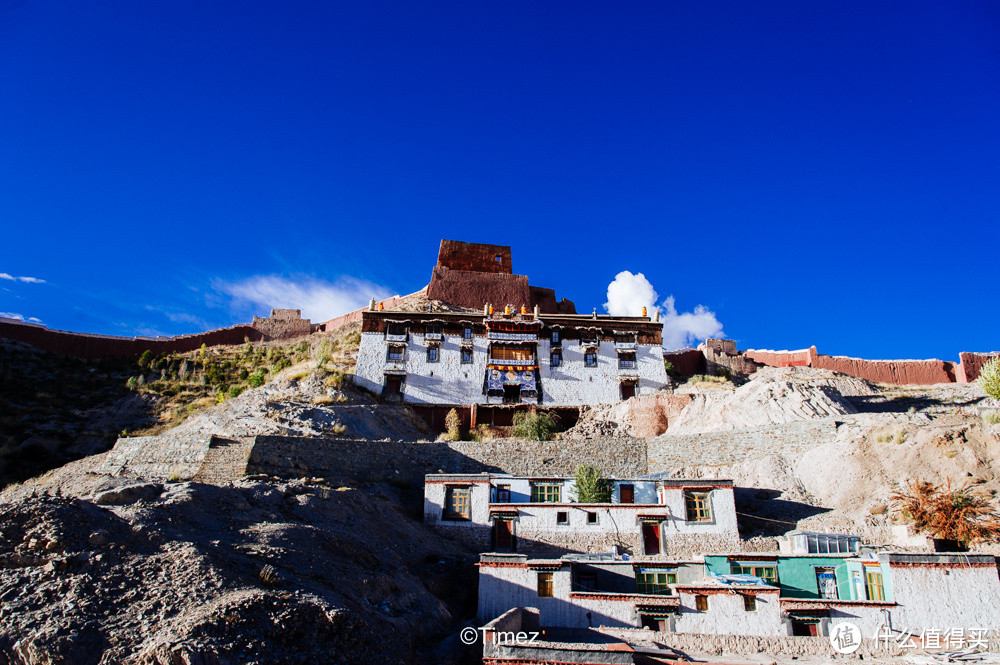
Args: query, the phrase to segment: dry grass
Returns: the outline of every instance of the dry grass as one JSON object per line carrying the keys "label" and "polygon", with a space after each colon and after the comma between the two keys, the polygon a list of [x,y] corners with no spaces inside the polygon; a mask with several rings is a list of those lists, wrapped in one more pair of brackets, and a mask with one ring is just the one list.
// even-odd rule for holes
{"label": "dry grass", "polygon": [[918,531],[937,538],[953,540],[963,543],[994,542],[1000,537],[1000,515],[987,497],[966,485],[956,491],[951,489],[950,481],[944,485],[937,485],[917,479],[892,493],[891,500],[895,512],[906,520],[912,521]]}

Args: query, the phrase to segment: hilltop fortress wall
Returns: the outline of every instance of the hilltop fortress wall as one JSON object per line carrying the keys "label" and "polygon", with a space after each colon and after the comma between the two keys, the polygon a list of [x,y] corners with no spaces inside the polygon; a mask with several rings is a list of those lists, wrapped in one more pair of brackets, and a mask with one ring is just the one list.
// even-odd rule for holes
{"label": "hilltop fortress wall", "polygon": [[243,344],[246,340],[255,341],[292,338],[310,333],[314,329],[309,320],[301,318],[299,310],[273,310],[270,318],[254,317],[253,324],[242,324],[206,332],[170,337],[128,337],[82,333],[50,329],[42,325],[4,318],[0,318],[0,338],[22,342],[52,353],[86,358],[105,357],[135,357],[148,350],[155,354],[188,352],[206,346],[232,345]]}

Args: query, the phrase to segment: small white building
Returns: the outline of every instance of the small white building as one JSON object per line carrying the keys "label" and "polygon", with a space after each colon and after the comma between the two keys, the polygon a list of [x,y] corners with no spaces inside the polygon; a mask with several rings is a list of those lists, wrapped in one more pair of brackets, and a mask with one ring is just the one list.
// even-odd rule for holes
{"label": "small white building", "polygon": [[425,476],[425,521],[476,544],[483,551],[551,553],[575,552],[625,555],[634,558],[682,557],[706,550],[735,548],[739,542],[732,481],[712,479],[612,479],[610,503],[579,503],[574,479],[562,477],[519,477],[503,474],[435,474]]}

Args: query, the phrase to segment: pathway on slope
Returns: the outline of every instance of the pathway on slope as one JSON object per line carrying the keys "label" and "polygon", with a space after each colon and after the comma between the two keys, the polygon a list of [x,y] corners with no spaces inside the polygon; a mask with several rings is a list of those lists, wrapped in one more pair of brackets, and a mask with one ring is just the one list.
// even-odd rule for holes
{"label": "pathway on slope", "polygon": [[209,448],[205,455],[202,465],[191,480],[213,484],[221,484],[241,478],[245,475],[254,440],[254,437],[243,437],[229,438],[213,437]]}

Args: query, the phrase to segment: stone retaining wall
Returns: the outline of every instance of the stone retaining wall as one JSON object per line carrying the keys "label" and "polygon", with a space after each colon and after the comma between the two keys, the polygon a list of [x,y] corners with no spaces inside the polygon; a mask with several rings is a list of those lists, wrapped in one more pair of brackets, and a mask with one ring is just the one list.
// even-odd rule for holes
{"label": "stone retaining wall", "polygon": [[395,478],[422,485],[424,474],[440,472],[455,473],[505,472],[517,475],[572,475],[578,465],[597,462],[606,474],[621,477],[634,477],[647,473],[646,446],[644,441],[619,441],[611,445],[605,440],[539,442],[535,441],[449,442],[417,443],[269,436],[259,436],[255,438],[247,473],[265,473],[284,476],[342,474],[357,478],[391,480]]}
{"label": "stone retaining wall", "polygon": [[211,444],[212,437],[203,435],[164,435],[120,438],[97,471],[111,475],[129,473],[151,480],[180,479],[190,479],[199,471]]}
{"label": "stone retaining wall", "polygon": [[682,435],[667,434],[648,440],[648,466],[650,474],[680,467],[708,465],[727,465],[775,454],[786,454],[801,453],[836,437],[836,421],[830,418],[753,429],[721,431]]}

